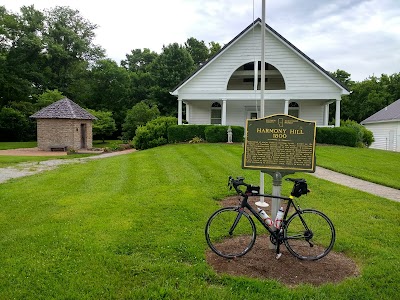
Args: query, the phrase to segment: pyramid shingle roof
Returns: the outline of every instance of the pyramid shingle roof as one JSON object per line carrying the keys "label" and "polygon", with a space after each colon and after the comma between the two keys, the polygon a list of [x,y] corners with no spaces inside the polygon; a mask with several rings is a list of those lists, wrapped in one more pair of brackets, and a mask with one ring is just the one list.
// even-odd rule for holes
{"label": "pyramid shingle roof", "polygon": [[90,120],[94,120],[97,118],[82,108],[77,104],[71,100],[67,98],[62,99],[57,101],[42,109],[29,117],[39,119],[73,119]]}
{"label": "pyramid shingle roof", "polygon": [[400,99],[398,99],[398,100],[387,106],[361,122],[361,124],[365,124],[379,122],[397,121],[400,120]]}

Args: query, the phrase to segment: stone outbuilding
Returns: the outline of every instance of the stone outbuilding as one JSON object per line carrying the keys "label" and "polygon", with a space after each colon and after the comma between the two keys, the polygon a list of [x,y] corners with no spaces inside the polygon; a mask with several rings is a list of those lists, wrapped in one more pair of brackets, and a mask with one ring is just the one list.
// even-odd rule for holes
{"label": "stone outbuilding", "polygon": [[37,120],[37,141],[39,149],[47,151],[59,151],[87,149],[91,149],[93,140],[92,127],[92,122],[97,118],[85,110],[68,98],[63,98],[42,109],[30,117]]}

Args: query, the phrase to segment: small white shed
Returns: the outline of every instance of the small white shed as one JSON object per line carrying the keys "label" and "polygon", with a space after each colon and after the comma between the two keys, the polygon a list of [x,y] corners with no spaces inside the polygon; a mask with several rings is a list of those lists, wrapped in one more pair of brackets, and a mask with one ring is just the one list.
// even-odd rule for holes
{"label": "small white shed", "polygon": [[369,117],[360,123],[373,133],[374,139],[375,141],[371,144],[370,148],[400,152],[400,98],[398,100]]}

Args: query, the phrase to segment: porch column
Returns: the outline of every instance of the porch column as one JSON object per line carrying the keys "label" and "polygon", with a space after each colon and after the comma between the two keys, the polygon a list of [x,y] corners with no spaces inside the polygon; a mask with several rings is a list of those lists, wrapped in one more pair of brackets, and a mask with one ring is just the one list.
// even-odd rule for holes
{"label": "porch column", "polygon": [[178,125],[182,125],[182,99],[178,99]]}
{"label": "porch column", "polygon": [[221,125],[226,125],[226,99],[222,99],[222,112],[221,121]]}
{"label": "porch column", "polygon": [[324,126],[328,126],[329,122],[329,103],[327,104],[325,104],[324,109],[324,113],[323,124]]}
{"label": "porch column", "polygon": [[284,114],[288,115],[288,112],[290,99],[285,99],[284,108]]}
{"label": "porch column", "polygon": [[187,123],[190,123],[190,114],[189,116],[190,111],[189,104],[187,103],[185,103],[186,113],[186,119]]}
{"label": "porch column", "polygon": [[336,103],[335,120],[335,127],[340,127],[340,101],[341,101],[340,99],[336,99]]}

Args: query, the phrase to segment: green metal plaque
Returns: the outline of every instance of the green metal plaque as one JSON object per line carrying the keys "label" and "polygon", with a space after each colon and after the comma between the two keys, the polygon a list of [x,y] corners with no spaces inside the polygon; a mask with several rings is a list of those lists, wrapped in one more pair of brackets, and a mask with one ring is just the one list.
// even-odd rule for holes
{"label": "green metal plaque", "polygon": [[287,170],[288,171],[311,172],[315,172],[315,140],[316,126],[315,122],[306,121],[288,115],[280,114],[276,114],[260,119],[248,119],[246,123],[246,132],[242,165],[243,168],[262,170],[263,172]]}

